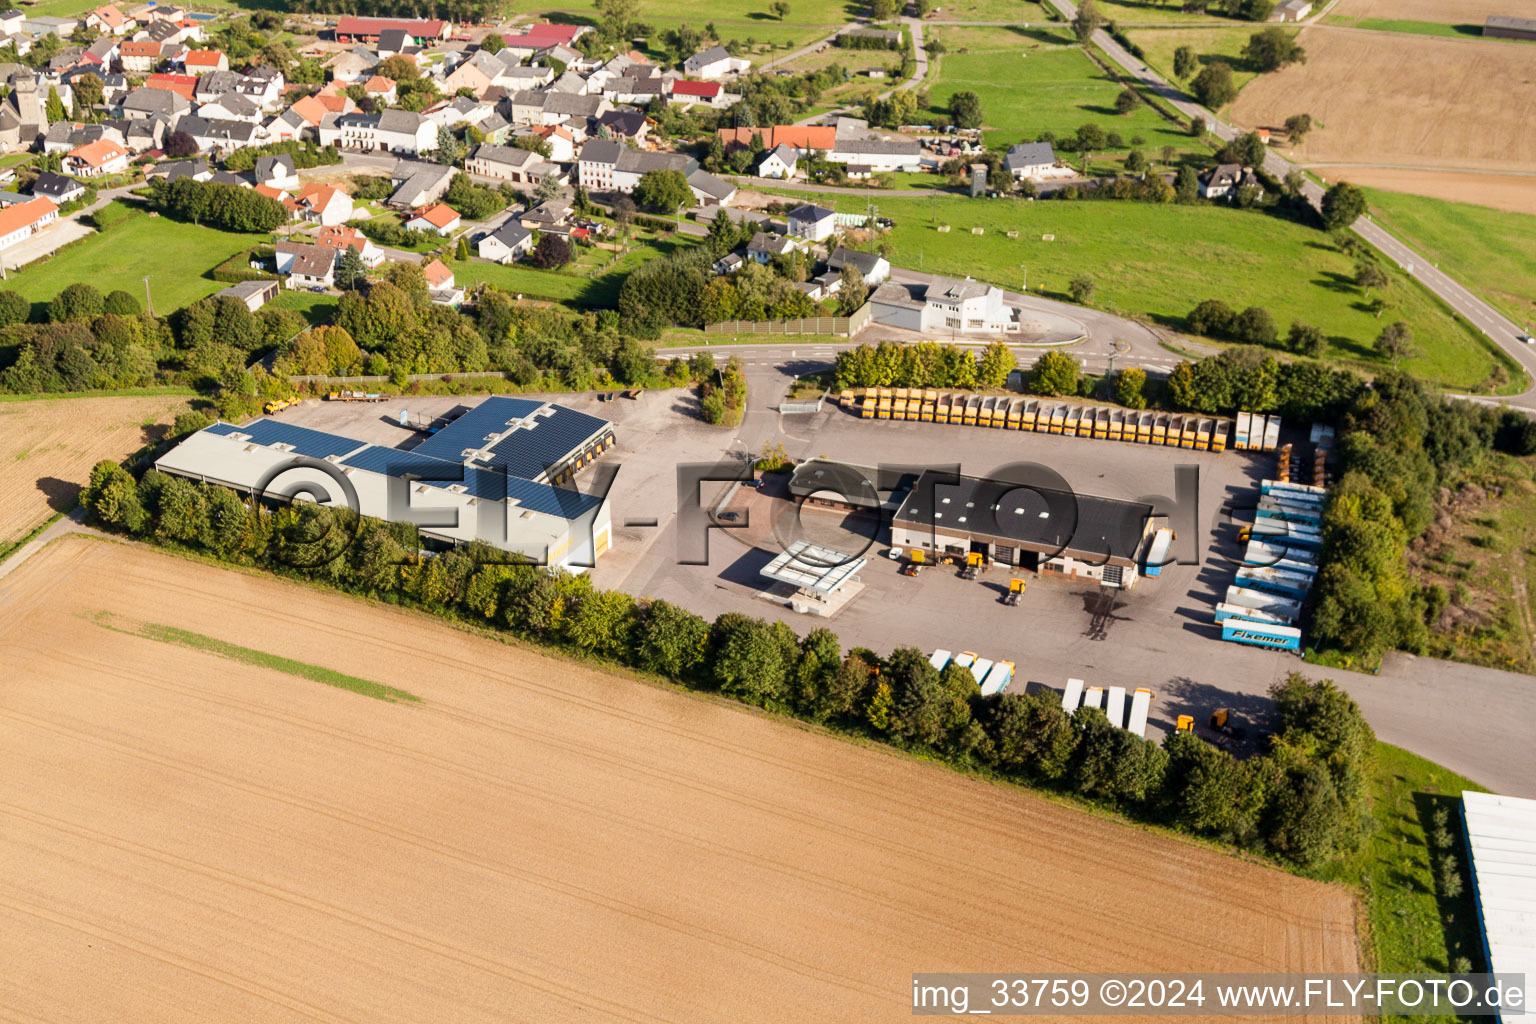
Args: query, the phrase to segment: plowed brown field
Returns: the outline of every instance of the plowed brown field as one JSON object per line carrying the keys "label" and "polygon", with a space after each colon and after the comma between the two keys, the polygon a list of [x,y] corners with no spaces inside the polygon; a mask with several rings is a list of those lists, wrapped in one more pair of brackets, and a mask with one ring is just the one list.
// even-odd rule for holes
{"label": "plowed brown field", "polygon": [[143,423],[167,424],[188,407],[186,397],[162,396],[89,397],[0,403],[0,547],[15,540],[49,517],[50,509],[68,507],[79,488],[88,480],[90,468],[100,459],[121,459],[150,441]]}
{"label": "plowed brown field", "polygon": [[[906,1021],[912,970],[1356,970],[1353,900],[1348,893],[763,717],[460,633],[420,616],[121,545],[72,536],[55,543],[0,584],[0,914],[1,1016],[25,1021],[452,1021]],[[407,689],[423,702],[397,705],[102,627],[99,612],[172,626]]]}
{"label": "plowed brown field", "polygon": [[1500,14],[1517,17],[1528,17],[1530,13],[1528,0],[1342,0],[1330,11],[1331,15],[1440,22],[1451,24],[1463,23],[1481,26],[1488,15]]}
{"label": "plowed brown field", "polygon": [[[1292,114],[1309,112],[1320,125],[1286,156],[1304,165],[1353,163],[1528,172],[1536,165],[1536,53],[1530,46],[1467,43],[1459,40],[1399,33],[1360,32],[1325,27],[1304,29],[1298,39],[1307,51],[1307,63],[1257,77],[1242,90],[1230,113],[1242,127],[1279,126]],[[1478,203],[1479,183],[1448,174],[1433,194]],[[1536,179],[1513,177],[1505,187],[1507,208],[1511,193],[1536,193]],[[1336,166],[1320,170],[1330,180],[1354,180],[1348,168]]]}

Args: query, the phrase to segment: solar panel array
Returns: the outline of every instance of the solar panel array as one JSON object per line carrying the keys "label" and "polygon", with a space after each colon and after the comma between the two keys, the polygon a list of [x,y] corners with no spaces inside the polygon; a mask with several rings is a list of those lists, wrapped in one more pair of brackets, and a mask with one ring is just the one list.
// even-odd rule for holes
{"label": "solar panel array", "polygon": [[533,479],[563,459],[605,425],[606,421],[577,411],[554,406],[550,415],[536,417],[533,429],[518,429],[491,447],[491,458],[484,464],[505,469],[513,475]]}
{"label": "solar panel array", "polygon": [[464,462],[463,450],[478,449],[484,445],[487,437],[507,430],[510,422],[532,414],[542,403],[532,400],[493,396],[465,413],[419,445],[415,451],[423,454],[456,462]]}
{"label": "solar panel array", "polygon": [[600,497],[519,478],[498,469],[481,468],[420,455],[418,450],[405,451],[377,446],[369,447],[341,461],[344,466],[391,476],[410,474],[419,477],[422,484],[443,489],[461,485],[468,496],[483,500],[498,501],[509,498],[514,500],[516,509],[527,509],[568,519],[577,519],[602,503]]}
{"label": "solar panel array", "polygon": [[273,420],[259,420],[249,425],[241,427],[219,422],[206,429],[211,433],[226,436],[237,433],[248,435],[251,442],[268,446],[281,443],[288,445],[298,454],[320,459],[352,453],[363,447],[365,442]]}
{"label": "solar panel array", "polygon": [[602,498],[532,480],[606,426],[606,420],[555,405],[532,421],[536,426],[517,430],[491,447],[491,458],[468,465],[462,452],[484,447],[487,437],[507,432],[511,424],[540,410],[544,402],[498,396],[489,398],[408,452],[373,444],[265,418],[243,427],[221,422],[204,429],[220,437],[241,434],[260,445],[286,444],[299,454],[321,459],[339,456],[342,466],[389,476],[414,475],[425,485],[446,489],[461,484],[465,493],[480,500],[514,500],[514,510],[527,509],[568,519],[577,519],[602,504]]}

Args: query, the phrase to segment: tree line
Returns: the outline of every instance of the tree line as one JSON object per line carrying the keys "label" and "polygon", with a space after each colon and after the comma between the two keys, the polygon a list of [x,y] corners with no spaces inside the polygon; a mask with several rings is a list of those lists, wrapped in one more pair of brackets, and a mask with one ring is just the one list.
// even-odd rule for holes
{"label": "tree line", "polygon": [[1000,342],[992,342],[978,355],[952,344],[932,341],[903,344],[886,341],[872,345],[865,343],[837,354],[834,367],[834,386],[839,390],[857,387],[986,388],[1002,387],[1017,363],[1012,349]]}
{"label": "tree line", "polygon": [[151,209],[176,219],[207,225],[230,232],[257,233],[271,232],[288,221],[288,212],[281,202],[238,185],[196,181],[188,176],[172,181],[159,177],[150,182],[146,190],[146,200]]}
{"label": "tree line", "polygon": [[[1218,839],[1298,865],[1316,866],[1356,847],[1368,826],[1364,796],[1375,738],[1353,701],[1329,681],[1314,683],[1295,675],[1272,688],[1277,725],[1267,751],[1243,761],[1187,733],[1174,733],[1161,746],[1110,725],[1101,709],[1083,709],[1068,717],[1052,690],[981,697],[969,669],[952,665],[937,671],[922,650],[903,646],[883,658],[864,648],[846,649],[833,630],[818,627],[800,637],[790,626],[728,611],[711,621],[670,603],[592,587],[589,576],[546,571],[479,544],[428,555],[420,550],[413,525],[376,521],[309,502],[251,511],[234,491],[146,470],[138,480],[116,462],[97,464],[81,500],[92,522],[130,535],[488,626],[593,660],[636,668],[688,687],[872,739],[962,767],[1081,797],[1139,819]],[[327,560],[336,536],[355,537],[345,550]]]}

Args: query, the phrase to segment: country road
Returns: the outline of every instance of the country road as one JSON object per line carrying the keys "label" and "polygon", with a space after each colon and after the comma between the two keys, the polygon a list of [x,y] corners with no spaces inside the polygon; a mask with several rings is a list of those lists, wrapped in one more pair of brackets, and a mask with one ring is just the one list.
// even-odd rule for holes
{"label": "country road", "polygon": [[[1374,223],[1367,214],[1352,225],[1355,232],[1386,255],[1500,347],[1526,371],[1532,381],[1536,382],[1536,348],[1520,343],[1521,328],[1435,266],[1430,261]],[[1186,117],[1202,117],[1218,139],[1231,140],[1241,132],[1198,104],[1126,50],[1101,28],[1092,39],[1130,78],[1142,83]],[[1300,168],[1274,151],[1268,152],[1263,169],[1279,179]],[[1524,392],[1501,402],[1528,410],[1536,410],[1536,383]],[[1302,193],[1313,205],[1320,206],[1325,190],[1308,178]],[[1069,21],[1076,15],[1076,5],[1070,0],[1049,0]]]}

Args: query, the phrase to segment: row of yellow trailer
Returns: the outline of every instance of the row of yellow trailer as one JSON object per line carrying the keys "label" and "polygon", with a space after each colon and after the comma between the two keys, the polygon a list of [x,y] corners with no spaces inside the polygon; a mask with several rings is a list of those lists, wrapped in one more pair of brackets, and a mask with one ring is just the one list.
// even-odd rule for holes
{"label": "row of yellow trailer", "polygon": [[1232,421],[1222,418],[1132,410],[1005,395],[987,395],[916,388],[869,388],[843,391],[838,399],[843,408],[864,418],[904,420],[982,426],[1223,452],[1230,444]]}

